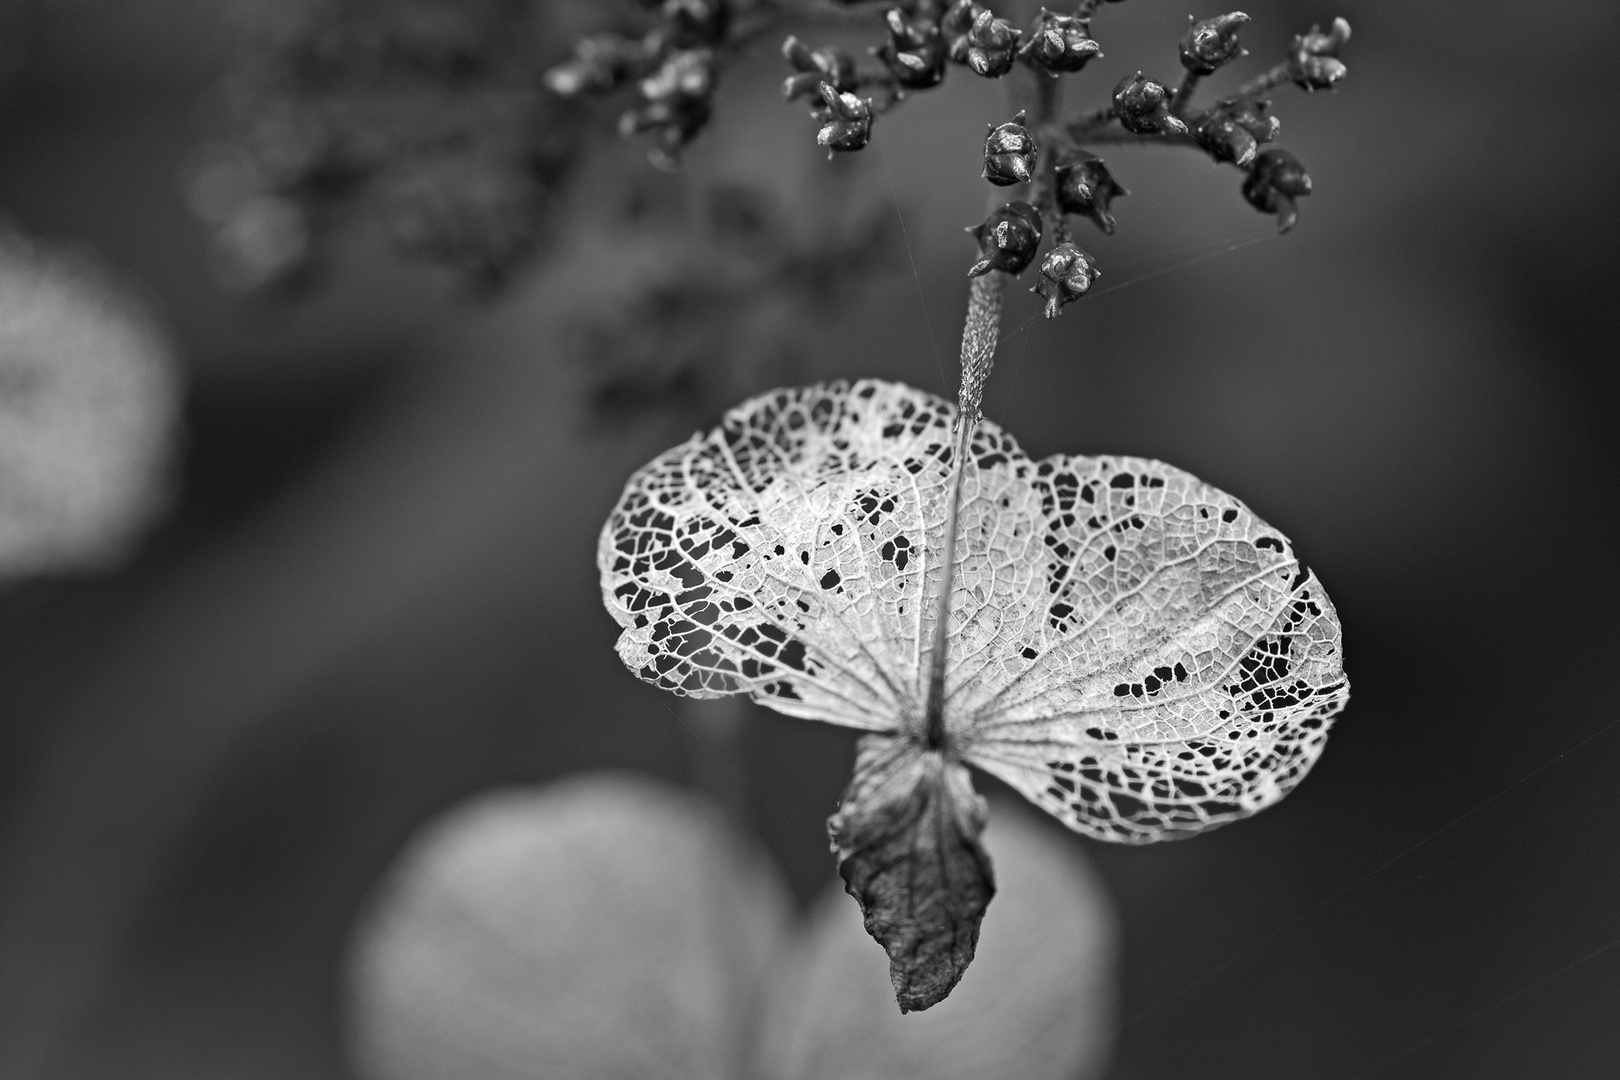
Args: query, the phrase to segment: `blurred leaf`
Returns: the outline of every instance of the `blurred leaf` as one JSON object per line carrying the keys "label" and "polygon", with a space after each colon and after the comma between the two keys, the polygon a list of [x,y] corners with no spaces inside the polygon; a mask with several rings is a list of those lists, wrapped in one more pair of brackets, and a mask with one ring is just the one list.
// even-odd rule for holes
{"label": "blurred leaf", "polygon": [[717,814],[690,796],[645,780],[600,776],[570,780],[539,790],[515,789],[484,796],[448,813],[416,841],[378,894],[375,908],[358,931],[353,964],[353,1048],[363,1074],[382,1080],[443,1080],[450,1077],[742,1078],[766,971],[782,937],[789,904],[774,876]]}
{"label": "blurred leaf", "polygon": [[1115,1011],[1114,968],[1118,950],[1118,928],[1106,894],[1074,839],[1055,833],[1013,803],[998,805],[983,839],[998,867],[999,897],[983,920],[979,957],[950,998],[925,1012],[902,1015],[893,1008],[890,982],[883,958],[872,948],[856,911],[840,893],[830,890],[817,905],[811,927],[785,971],[786,986],[769,1011],[764,1046],[767,1074],[777,1080],[1077,1080],[1099,1075],[1108,1060]]}

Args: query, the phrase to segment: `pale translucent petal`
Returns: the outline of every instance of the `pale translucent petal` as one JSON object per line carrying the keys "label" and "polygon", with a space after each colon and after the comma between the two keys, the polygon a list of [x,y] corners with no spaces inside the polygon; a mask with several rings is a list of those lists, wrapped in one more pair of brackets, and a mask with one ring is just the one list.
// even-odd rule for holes
{"label": "pale translucent petal", "polygon": [[1115,1016],[1115,966],[1118,950],[1118,923],[1103,887],[1073,837],[1044,826],[1015,804],[995,804],[983,839],[995,863],[998,892],[982,923],[978,956],[949,998],[925,1011],[902,1015],[895,1007],[886,957],[872,946],[857,909],[840,890],[830,892],[817,904],[811,929],[767,1013],[764,1074],[772,1080],[1079,1080],[1099,1075],[1107,1062]]}
{"label": "pale translucent petal", "polygon": [[690,796],[647,780],[596,777],[485,795],[449,812],[416,839],[387,878],[356,934],[351,965],[351,1043],[357,1066],[371,1080],[507,1080],[511,1078],[666,1078],[670,1080],[743,1080],[763,982],[784,935],[789,903],[771,871],[718,815]]}
{"label": "pale translucent petal", "polygon": [[1319,582],[1299,564],[1288,541],[1234,498],[1169,465],[1144,459],[1055,457],[1039,462],[1033,481],[1042,494],[1048,559],[1046,599],[1022,632],[1035,657],[1009,668],[994,694],[952,703],[968,715],[961,750],[967,759],[993,772],[1077,830],[1109,839],[1142,842],[1195,832],[1253,813],[1283,797],[1305,774],[1324,747],[1330,722],[1348,698],[1338,620]]}

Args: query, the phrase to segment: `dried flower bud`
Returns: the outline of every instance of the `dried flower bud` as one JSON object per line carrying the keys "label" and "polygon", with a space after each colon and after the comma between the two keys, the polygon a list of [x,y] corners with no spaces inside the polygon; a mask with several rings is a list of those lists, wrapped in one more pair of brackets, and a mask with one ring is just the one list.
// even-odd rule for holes
{"label": "dried flower bud", "polygon": [[1019,275],[1033,260],[1041,240],[1041,224],[1039,212],[1027,202],[1015,201],[1003,206],[982,223],[966,230],[979,242],[981,259],[969,269],[969,276],[979,276],[993,269]]}
{"label": "dried flower bud", "polygon": [[664,0],[661,9],[668,31],[670,44],[676,48],[689,48],[717,43],[723,39],[730,22],[730,6],[727,0]]}
{"label": "dried flower bud", "polygon": [[544,86],[561,97],[608,93],[648,70],[650,58],[642,43],[612,33],[582,38],[576,45],[573,57],[547,71],[543,77]]}
{"label": "dried flower bud", "polygon": [[1245,52],[1237,37],[1237,31],[1251,19],[1244,12],[1232,12],[1208,19],[1192,22],[1179,44],[1180,58],[1183,65],[1189,72],[1198,75],[1212,74],[1227,63]]}
{"label": "dried flower bud", "polygon": [[1038,147],[1023,122],[1027,114],[1021,110],[1012,121],[990,128],[985,143],[983,177],[998,187],[1027,182],[1033,177]]}
{"label": "dried flower bud", "polygon": [[888,40],[874,51],[901,86],[913,89],[932,87],[943,80],[949,48],[936,22],[924,16],[908,19],[900,8],[892,8],[887,12]]}
{"label": "dried flower bud", "polygon": [[824,123],[817,135],[817,144],[829,149],[829,156],[835,151],[853,151],[861,149],[869,142],[873,117],[870,100],[860,98],[848,93],[840,93],[824,83],[819,89],[825,106],[815,114]]}
{"label": "dried flower bud", "polygon": [[1293,154],[1283,149],[1273,149],[1260,154],[1247,174],[1242,187],[1243,196],[1255,208],[1266,213],[1276,213],[1279,225],[1279,233],[1286,233],[1292,229],[1297,220],[1296,198],[1311,194],[1312,183],[1303,166]]}
{"label": "dried flower bud", "polygon": [[1047,319],[1055,318],[1063,307],[1084,295],[1101,274],[1090,256],[1070,242],[1056,245],[1044,258],[1036,285],[1031,290],[1046,300],[1044,312]]}
{"label": "dried flower bud", "polygon": [[1089,37],[1089,20],[1056,14],[1043,7],[1029,38],[1020,49],[1018,55],[1027,63],[1050,72],[1079,72],[1090,59],[1101,55],[1101,46]]}
{"label": "dried flower bud", "polygon": [[689,50],[671,55],[656,73],[641,81],[639,89],[647,104],[622,114],[619,121],[620,134],[626,136],[649,130],[657,132],[662,145],[649,152],[653,163],[661,167],[673,167],[678,151],[691,140],[706,123],[711,113],[713,83],[712,54],[707,50]]}
{"label": "dried flower bud", "polygon": [[1246,168],[1253,162],[1260,144],[1273,141],[1280,132],[1280,121],[1274,116],[1264,115],[1270,101],[1260,99],[1230,99],[1219,102],[1196,120],[1191,131],[1198,142],[1218,157]]}
{"label": "dried flower bud", "polygon": [[997,78],[1007,73],[1014,63],[1022,33],[1005,20],[995,17],[990,9],[969,0],[959,0],[941,19],[941,27],[950,38],[950,60],[964,64],[982,77]]}
{"label": "dried flower bud", "polygon": [[[952,52],[952,60],[965,63],[965,58],[959,58],[956,54],[959,42],[971,29],[979,13],[984,10],[983,6],[971,0],[955,0],[940,17],[939,24],[942,32],[949,40]],[[964,54],[968,44],[962,41],[960,47]]]}
{"label": "dried flower bud", "polygon": [[1065,212],[1079,214],[1089,218],[1108,235],[1115,231],[1115,220],[1108,208],[1113,198],[1128,195],[1128,191],[1114,179],[1102,159],[1084,151],[1077,151],[1075,156],[1059,166],[1056,171],[1056,195],[1059,208]]}
{"label": "dried flower bud", "polygon": [[1187,133],[1186,125],[1170,113],[1168,107],[1169,93],[1163,85],[1146,77],[1140,72],[1125,78],[1115,87],[1112,98],[1113,112],[1125,129],[1136,134],[1172,134],[1183,135]]}
{"label": "dried flower bud", "polygon": [[799,72],[783,81],[783,96],[789,100],[813,93],[818,93],[818,87],[826,83],[841,93],[855,88],[855,67],[853,59],[843,51],[831,46],[812,51],[796,37],[791,35],[783,42],[782,51],[784,58]]}
{"label": "dried flower bud", "polygon": [[1288,59],[1288,74],[1297,85],[1308,91],[1333,88],[1345,78],[1348,68],[1337,58],[1350,37],[1352,28],[1344,18],[1335,18],[1330,31],[1324,34],[1317,25],[1308,34],[1298,35],[1293,39]]}

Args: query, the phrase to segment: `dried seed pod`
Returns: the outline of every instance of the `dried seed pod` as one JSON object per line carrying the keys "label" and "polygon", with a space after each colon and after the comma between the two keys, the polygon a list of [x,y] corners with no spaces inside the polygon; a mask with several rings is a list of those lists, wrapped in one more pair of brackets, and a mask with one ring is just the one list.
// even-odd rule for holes
{"label": "dried seed pod", "polygon": [[1262,99],[1231,99],[1219,102],[1196,120],[1191,128],[1193,136],[1216,156],[1246,168],[1253,162],[1260,144],[1273,141],[1280,132],[1280,121],[1275,117],[1264,114],[1270,102]]}
{"label": "dried seed pod", "polygon": [[1259,154],[1242,185],[1243,196],[1252,206],[1263,212],[1276,214],[1279,225],[1279,233],[1286,233],[1293,228],[1297,220],[1296,198],[1311,194],[1312,182],[1301,162],[1290,152],[1278,148]]}
{"label": "dried seed pod", "polygon": [[1112,106],[1114,114],[1126,130],[1138,134],[1187,134],[1186,125],[1169,112],[1168,103],[1170,96],[1164,85],[1148,78],[1139,72],[1120,80],[1112,95]]}
{"label": "dried seed pod", "polygon": [[1027,202],[1012,201],[993,213],[982,223],[966,230],[979,242],[981,258],[969,269],[969,276],[979,276],[993,269],[1016,275],[1021,274],[1034,258],[1041,239],[1041,222],[1039,212]]}
{"label": "dried seed pod", "polygon": [[1089,20],[1058,14],[1042,8],[1028,39],[1018,51],[1019,58],[1035,67],[1051,72],[1073,73],[1079,71],[1093,58],[1101,55],[1101,46],[1089,36]]}
{"label": "dried seed pod", "polygon": [[1032,290],[1045,300],[1045,318],[1055,318],[1064,306],[1077,300],[1087,292],[1100,274],[1092,258],[1071,242],[1056,245],[1043,259],[1038,280]]}
{"label": "dried seed pod", "polygon": [[1180,61],[1188,71],[1196,75],[1209,75],[1245,52],[1237,37],[1238,30],[1250,21],[1250,17],[1242,12],[1232,12],[1208,19],[1192,22],[1179,44]]}
{"label": "dried seed pod", "polygon": [[1292,42],[1287,63],[1289,76],[1299,86],[1308,91],[1334,88],[1347,76],[1347,68],[1338,58],[1351,36],[1350,24],[1344,18],[1335,18],[1329,31],[1325,33],[1317,25],[1307,34],[1297,35]]}
{"label": "dried seed pod", "polygon": [[891,8],[886,15],[888,38],[875,52],[901,86],[911,89],[920,89],[935,86],[943,79],[950,49],[936,21],[923,17],[907,18],[899,8]]}
{"label": "dried seed pod", "polygon": [[1024,124],[1026,114],[1021,110],[1012,121],[989,128],[985,144],[983,177],[998,187],[1027,182],[1033,177],[1038,150],[1035,142]]}
{"label": "dried seed pod", "polygon": [[817,135],[817,144],[829,149],[829,157],[833,151],[853,151],[861,149],[869,142],[873,117],[870,100],[860,98],[848,93],[841,93],[824,83],[819,88],[825,107],[816,110],[817,118],[824,123]]}
{"label": "dried seed pod", "polygon": [[1109,209],[1111,200],[1130,193],[1113,178],[1102,158],[1084,151],[1077,151],[1056,169],[1056,195],[1059,208],[1065,212],[1083,215],[1091,220],[1107,234],[1113,234],[1116,222]]}
{"label": "dried seed pod", "polygon": [[796,37],[791,35],[783,42],[782,55],[796,70],[796,74],[788,77],[783,84],[783,95],[789,101],[808,94],[818,93],[818,87],[826,83],[841,93],[855,89],[855,67],[853,59],[845,52],[830,45],[812,51]]}

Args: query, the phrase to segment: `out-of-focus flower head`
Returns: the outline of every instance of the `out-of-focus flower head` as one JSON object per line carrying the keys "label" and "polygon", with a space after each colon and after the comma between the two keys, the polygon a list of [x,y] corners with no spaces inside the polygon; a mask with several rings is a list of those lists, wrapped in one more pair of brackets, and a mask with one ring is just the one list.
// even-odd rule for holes
{"label": "out-of-focus flower head", "polygon": [[1242,187],[1243,197],[1260,212],[1276,214],[1281,234],[1290,231],[1297,221],[1296,199],[1311,194],[1313,184],[1302,163],[1289,150],[1273,149],[1260,154],[1246,174]]}
{"label": "out-of-focus flower head", "polygon": [[[465,271],[481,286],[511,275],[537,247],[557,192],[581,156],[579,96],[657,75],[662,54],[644,42],[599,35],[582,40],[570,58],[545,72],[541,62],[561,6],[493,0],[234,0],[228,24],[238,31],[238,52],[218,94],[231,130],[197,155],[187,176],[188,200],[211,234],[214,266],[225,286],[244,292],[280,291],[315,281],[347,224],[365,217],[382,218],[397,246],[410,254]],[[694,111],[652,101],[649,125],[691,126]],[[683,19],[702,5],[681,7]]]}
{"label": "out-of-focus flower head", "polygon": [[1347,76],[1347,68],[1339,58],[1351,35],[1350,25],[1344,18],[1335,18],[1329,30],[1324,32],[1317,25],[1307,34],[1298,35],[1292,40],[1288,60],[1288,72],[1294,83],[1308,91],[1334,88]]}
{"label": "out-of-focus flower head", "polygon": [[706,803],[649,781],[596,776],[484,796],[429,827],[392,872],[355,937],[351,970],[351,1044],[360,1073],[371,1080],[438,1080],[450,1076],[659,1076],[708,1080],[838,1080],[857,1075],[903,1080],[1071,1080],[1098,1075],[1108,1053],[1113,1018],[1115,921],[1102,890],[1074,843],[1010,807],[1000,808],[985,838],[997,866],[1001,897],[984,921],[978,960],[949,1001],[903,1018],[894,1005],[885,958],[871,947],[856,906],[834,889],[817,905],[807,926],[796,926],[784,891],[765,861]]}
{"label": "out-of-focus flower head", "polygon": [[886,13],[887,39],[875,52],[902,87],[920,89],[936,85],[943,80],[950,49],[935,17],[907,18],[899,8],[892,8]]}
{"label": "out-of-focus flower head", "polygon": [[812,50],[795,36],[791,35],[783,42],[782,55],[795,70],[796,74],[788,77],[783,83],[783,96],[789,101],[818,91],[824,82],[840,92],[849,92],[856,88],[854,60],[846,52],[833,46]]}
{"label": "out-of-focus flower head", "polygon": [[140,303],[117,288],[85,258],[40,251],[19,237],[0,237],[0,578],[100,568],[122,555],[163,504],[180,406],[179,376],[170,342]]}

